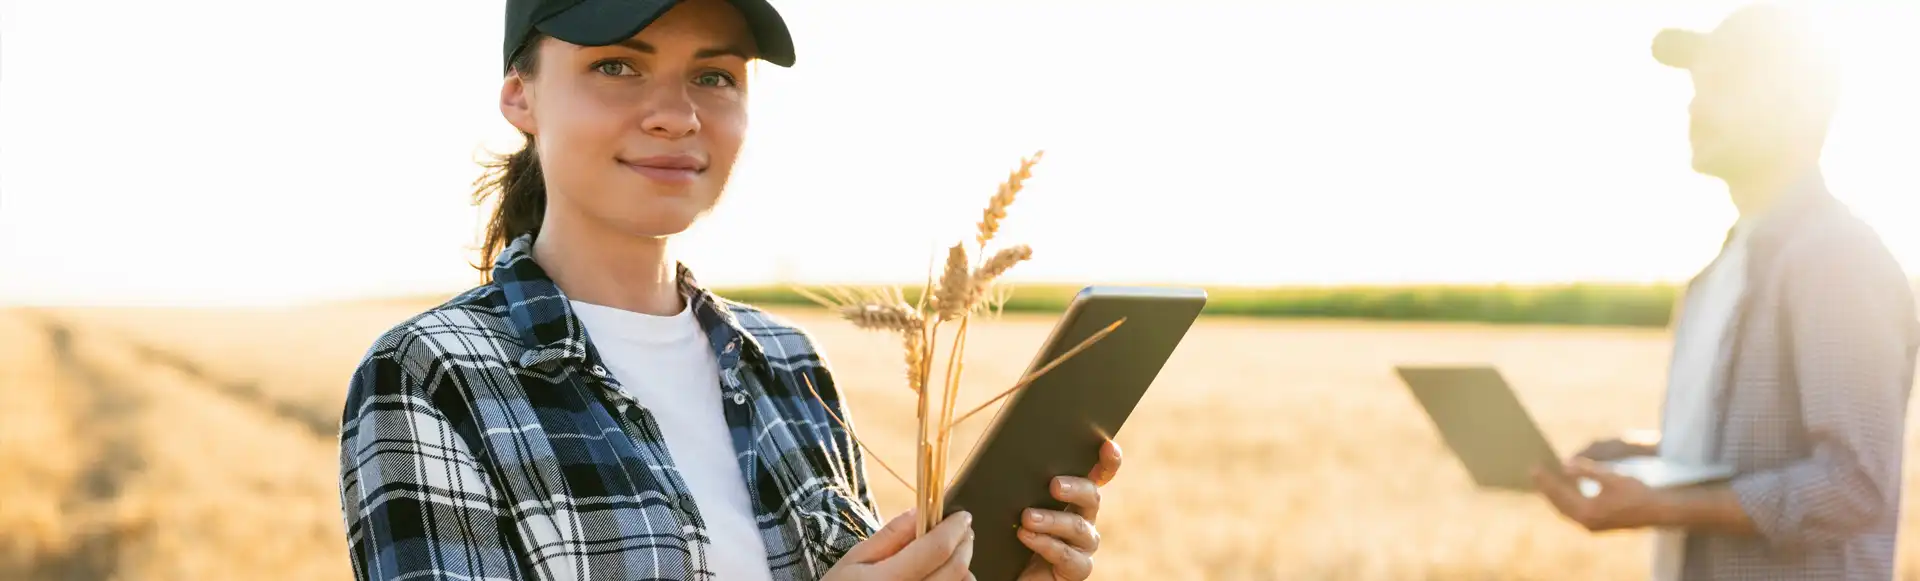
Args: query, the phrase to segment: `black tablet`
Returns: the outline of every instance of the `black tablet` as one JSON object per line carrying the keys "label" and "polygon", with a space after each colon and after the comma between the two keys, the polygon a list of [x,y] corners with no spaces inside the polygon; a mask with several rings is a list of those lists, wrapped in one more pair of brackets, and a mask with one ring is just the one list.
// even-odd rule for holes
{"label": "black tablet", "polygon": [[1012,396],[998,412],[954,482],[945,501],[946,513],[968,510],[974,517],[975,550],[970,571],[981,581],[1013,581],[1033,556],[1016,534],[1023,511],[1030,507],[1064,511],[1066,504],[1053,498],[1048,488],[1054,476],[1085,476],[1095,467],[1103,441],[1117,433],[1198,316],[1208,297],[1204,290],[1188,288],[1092,286],[1077,295],[1026,372],[1030,374],[1117,321],[1126,320],[1106,337],[1061,363]]}

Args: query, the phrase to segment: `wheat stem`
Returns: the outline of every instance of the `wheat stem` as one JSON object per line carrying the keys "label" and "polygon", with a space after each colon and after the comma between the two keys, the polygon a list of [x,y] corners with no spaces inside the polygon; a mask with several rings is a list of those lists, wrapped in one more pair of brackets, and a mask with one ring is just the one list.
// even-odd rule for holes
{"label": "wheat stem", "polygon": [[916,463],[915,496],[915,506],[919,513],[916,526],[916,538],[924,536],[930,528],[926,491],[929,478],[929,456],[927,448],[927,423],[929,412],[930,390],[922,389],[917,394],[917,434],[915,448]]}
{"label": "wheat stem", "polygon": [[1043,367],[1027,375],[1010,388],[991,398],[954,420],[946,428],[950,429],[1025,387],[1058,365],[1089,347],[1119,327],[1126,319],[1122,318],[1084,340]]}
{"label": "wheat stem", "polygon": [[941,417],[937,431],[935,485],[931,495],[936,512],[944,512],[944,500],[951,445],[951,421],[957,402],[960,379],[964,370],[964,354],[971,317],[966,315],[960,319],[960,326],[957,332],[949,362],[949,374],[942,400]]}
{"label": "wheat stem", "polygon": [[803,287],[793,285],[790,289],[805,298],[823,307],[831,309],[837,308],[842,305],[835,301],[827,299]]}

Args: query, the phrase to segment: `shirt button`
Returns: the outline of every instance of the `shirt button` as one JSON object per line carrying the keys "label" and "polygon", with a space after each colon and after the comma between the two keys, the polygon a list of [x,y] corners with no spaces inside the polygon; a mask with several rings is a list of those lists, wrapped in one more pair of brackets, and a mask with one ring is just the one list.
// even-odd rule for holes
{"label": "shirt button", "polygon": [[746,402],[746,395],[742,392],[734,392],[731,397],[733,403],[740,406]]}
{"label": "shirt button", "polygon": [[607,375],[607,371],[605,367],[600,365],[595,365],[590,370],[592,374],[603,377]]}

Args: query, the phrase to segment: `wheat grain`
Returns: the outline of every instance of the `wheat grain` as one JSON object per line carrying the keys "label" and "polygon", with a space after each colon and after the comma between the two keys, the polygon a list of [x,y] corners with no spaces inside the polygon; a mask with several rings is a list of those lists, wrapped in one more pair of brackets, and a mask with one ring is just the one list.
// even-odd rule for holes
{"label": "wheat grain", "polygon": [[1031,168],[1038,163],[1044,151],[1037,151],[1031,158],[1023,158],[1018,169],[1012,172],[1007,180],[1003,182],[985,210],[981,221],[978,225],[977,242],[983,247],[998,232],[1000,220],[1006,218],[1006,211],[1023,187],[1025,180],[1031,177]]}
{"label": "wheat grain", "polygon": [[950,250],[948,260],[935,299],[935,308],[940,320],[953,320],[965,315],[972,307],[969,301],[973,294],[967,256],[964,244],[956,244]]}
{"label": "wheat grain", "polygon": [[924,345],[925,336],[921,329],[916,329],[902,333],[908,385],[913,392],[919,393],[924,389],[927,361]]}

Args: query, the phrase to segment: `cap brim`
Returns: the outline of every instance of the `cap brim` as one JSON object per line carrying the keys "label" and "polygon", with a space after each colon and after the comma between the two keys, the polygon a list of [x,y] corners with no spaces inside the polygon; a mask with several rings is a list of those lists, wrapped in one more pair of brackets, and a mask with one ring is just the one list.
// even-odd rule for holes
{"label": "cap brim", "polygon": [[672,0],[584,0],[536,23],[534,27],[542,33],[573,44],[585,46],[604,46],[614,44],[632,37],[675,5]]}
{"label": "cap brim", "polygon": [[795,61],[795,47],[789,30],[784,20],[767,0],[731,0],[732,4],[738,9],[749,26],[757,44],[760,59],[782,67],[792,67]]}
{"label": "cap brim", "polygon": [[1671,67],[1687,69],[1693,66],[1706,40],[1704,35],[1693,31],[1677,29],[1666,29],[1657,34],[1653,42],[1652,51],[1654,57],[1659,63]]}
{"label": "cap brim", "polygon": [[[545,34],[570,43],[585,46],[606,46],[631,38],[665,13],[676,3],[672,0],[585,0],[535,24],[535,28]],[[761,59],[783,67],[791,67],[795,60],[793,42],[784,21],[771,5],[763,0],[732,0],[731,2],[742,15],[755,39]]]}

